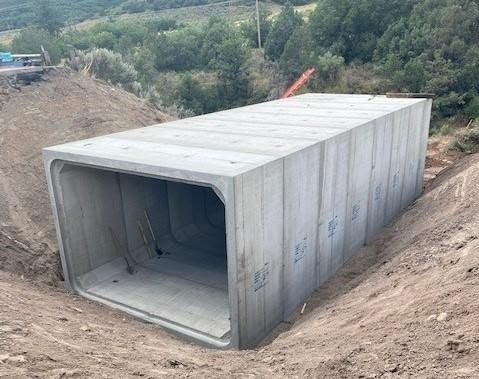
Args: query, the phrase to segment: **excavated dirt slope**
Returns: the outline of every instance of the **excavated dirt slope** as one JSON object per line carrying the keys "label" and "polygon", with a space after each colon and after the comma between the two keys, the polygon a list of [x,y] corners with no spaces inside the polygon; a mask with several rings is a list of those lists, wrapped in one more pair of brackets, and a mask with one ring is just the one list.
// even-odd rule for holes
{"label": "excavated dirt slope", "polygon": [[[53,283],[58,279],[56,244],[41,155],[41,148],[70,141],[152,124],[165,121],[167,117],[133,95],[100,82],[68,71],[58,70],[46,75],[43,81],[21,87],[19,91],[8,86],[6,82],[0,82],[0,267],[29,275]],[[7,255],[1,251],[1,247],[9,245],[14,251],[27,245],[29,253],[28,259],[15,253]]]}
{"label": "excavated dirt slope", "polygon": [[[129,95],[88,79],[65,73],[58,73],[47,78],[47,82],[24,89],[19,93],[8,95],[0,114],[0,177],[1,189],[0,212],[2,225],[0,236],[0,378],[170,378],[175,377],[224,378],[292,378],[479,378],[479,154],[459,160],[428,183],[426,192],[370,245],[348,262],[335,277],[308,299],[304,315],[297,314],[282,325],[256,350],[238,352],[209,350],[177,339],[156,326],[144,323],[122,313],[67,293],[59,287],[45,285],[45,278],[55,281],[56,267],[52,267],[55,248],[39,153],[42,146],[91,135],[161,121],[164,117]],[[441,167],[450,165],[452,158],[442,153],[433,141],[428,156],[428,177],[433,178]]]}

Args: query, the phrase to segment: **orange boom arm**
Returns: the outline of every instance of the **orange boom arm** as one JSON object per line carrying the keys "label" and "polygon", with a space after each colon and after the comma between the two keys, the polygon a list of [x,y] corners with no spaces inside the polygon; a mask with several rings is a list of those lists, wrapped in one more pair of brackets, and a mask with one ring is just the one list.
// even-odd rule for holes
{"label": "orange boom arm", "polygon": [[310,68],[301,74],[301,75],[283,94],[280,98],[287,98],[295,94],[295,92],[301,88],[309,79],[314,72],[315,72],[315,68]]}

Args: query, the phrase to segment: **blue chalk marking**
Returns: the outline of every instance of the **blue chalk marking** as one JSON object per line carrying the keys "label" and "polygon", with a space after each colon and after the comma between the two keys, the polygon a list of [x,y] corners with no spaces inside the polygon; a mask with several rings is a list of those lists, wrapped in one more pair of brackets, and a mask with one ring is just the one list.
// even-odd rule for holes
{"label": "blue chalk marking", "polygon": [[352,220],[354,220],[358,218],[360,213],[360,203],[356,203],[352,208]]}
{"label": "blue chalk marking", "polygon": [[255,272],[254,277],[254,290],[255,292],[264,287],[265,287],[268,282],[269,272],[269,263],[265,263],[263,268]]}
{"label": "blue chalk marking", "polygon": [[338,224],[338,216],[334,216],[328,223],[328,238],[331,238],[336,232]]}
{"label": "blue chalk marking", "polygon": [[382,189],[382,185],[380,184],[378,184],[375,189],[374,200],[376,201],[380,200],[381,196]]}
{"label": "blue chalk marking", "polygon": [[294,251],[294,263],[296,263],[304,258],[305,254],[306,254],[307,242],[307,238],[305,237],[300,243],[296,244]]}

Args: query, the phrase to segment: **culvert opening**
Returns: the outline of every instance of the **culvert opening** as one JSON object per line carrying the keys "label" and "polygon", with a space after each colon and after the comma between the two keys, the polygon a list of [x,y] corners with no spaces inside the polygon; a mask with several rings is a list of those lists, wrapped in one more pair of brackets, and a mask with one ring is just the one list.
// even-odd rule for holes
{"label": "culvert opening", "polygon": [[225,216],[224,204],[212,188],[208,187],[69,164],[65,164],[58,175],[61,197],[60,213],[63,218],[64,249],[68,259],[68,272],[77,290],[99,300],[118,305],[122,308],[146,319],[192,331],[221,342],[228,342],[230,334]]}

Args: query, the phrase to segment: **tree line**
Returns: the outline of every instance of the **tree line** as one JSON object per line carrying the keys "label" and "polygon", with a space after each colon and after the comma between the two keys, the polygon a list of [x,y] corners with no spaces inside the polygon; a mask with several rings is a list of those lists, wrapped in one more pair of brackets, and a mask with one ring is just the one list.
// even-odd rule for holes
{"label": "tree line", "polygon": [[[311,91],[364,92],[380,93],[390,91],[431,92],[437,95],[434,107],[434,117],[438,119],[446,117],[479,117],[479,0],[319,0],[315,9],[306,19],[287,1],[278,15],[272,16],[262,10],[260,17],[263,49],[258,49],[255,17],[234,24],[227,19],[215,18],[204,24],[180,24],[169,18],[140,23],[129,21],[114,21],[99,23],[85,30],[64,27],[56,21],[54,9],[44,8],[39,13],[51,13],[48,18],[40,17],[35,27],[24,30],[13,40],[11,48],[18,51],[35,48],[41,43],[47,47],[56,62],[75,51],[78,58],[77,64],[92,62],[109,62],[110,71],[101,70],[91,63],[92,73],[104,79],[168,106],[175,106],[184,114],[199,114],[242,105],[277,97],[283,88],[308,67],[316,67],[316,76],[307,84]],[[129,75],[120,75],[123,69]]]}

